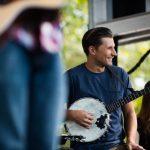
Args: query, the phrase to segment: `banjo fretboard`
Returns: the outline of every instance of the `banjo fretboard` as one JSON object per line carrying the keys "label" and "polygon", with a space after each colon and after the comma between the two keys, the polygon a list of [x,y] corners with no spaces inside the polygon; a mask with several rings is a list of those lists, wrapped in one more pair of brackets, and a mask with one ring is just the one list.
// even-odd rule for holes
{"label": "banjo fretboard", "polygon": [[150,93],[150,87],[148,87],[139,91],[135,91],[131,94],[130,94],[126,97],[123,98],[116,101],[114,101],[109,105],[106,106],[106,108],[109,113],[122,106],[125,104],[129,103],[129,102],[134,100],[140,97],[140,96],[147,95],[145,94]]}

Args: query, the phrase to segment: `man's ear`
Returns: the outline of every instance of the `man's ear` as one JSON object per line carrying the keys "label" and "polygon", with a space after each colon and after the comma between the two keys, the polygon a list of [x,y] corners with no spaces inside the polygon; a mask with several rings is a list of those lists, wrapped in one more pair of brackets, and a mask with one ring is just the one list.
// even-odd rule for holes
{"label": "man's ear", "polygon": [[89,46],[89,54],[91,55],[95,55],[96,54],[96,50],[94,46]]}

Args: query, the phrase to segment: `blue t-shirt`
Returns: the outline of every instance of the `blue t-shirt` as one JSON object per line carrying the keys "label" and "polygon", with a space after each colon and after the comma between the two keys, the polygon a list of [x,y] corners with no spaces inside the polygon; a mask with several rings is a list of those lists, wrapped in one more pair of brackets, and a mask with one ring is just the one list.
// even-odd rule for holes
{"label": "blue t-shirt", "polygon": [[[87,97],[90,97],[98,99],[103,102],[104,102],[105,105],[109,105],[112,101],[121,99],[125,96],[127,96],[130,92],[127,88],[127,87],[131,87],[129,80],[129,78],[127,74],[122,68],[114,66],[111,66],[111,70],[123,81],[125,85],[122,85],[118,78],[113,75],[111,71],[107,68],[105,68],[104,72],[100,73],[95,73],[90,71],[86,68],[84,63],[67,71],[66,73],[68,77],[69,85],[68,106],[68,107],[74,102],[79,99]],[[114,144],[114,145],[122,142],[125,136],[123,127],[122,112],[121,108],[117,109],[111,113],[110,118],[111,119],[110,126],[107,133],[99,139],[98,143],[103,143]]]}

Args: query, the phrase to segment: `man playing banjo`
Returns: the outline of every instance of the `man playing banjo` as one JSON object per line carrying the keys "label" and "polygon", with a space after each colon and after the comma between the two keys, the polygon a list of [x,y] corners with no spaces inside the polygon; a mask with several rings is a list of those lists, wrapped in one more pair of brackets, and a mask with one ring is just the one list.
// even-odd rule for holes
{"label": "man playing banjo", "polygon": [[[130,94],[130,90],[131,86],[128,75],[122,68],[118,67],[112,65],[112,59],[117,55],[114,48],[115,46],[112,33],[110,29],[103,27],[99,27],[88,30],[83,36],[82,43],[83,49],[87,57],[87,61],[84,63],[67,71],[66,73],[68,77],[69,87],[68,105],[67,116],[67,120],[74,122],[78,125],[87,130],[93,127],[94,117],[93,113],[80,109],[71,109],[72,103],[78,102],[77,100],[87,99],[87,103],[90,98],[98,100],[106,106],[110,104],[114,100],[122,98]],[[137,125],[136,116],[132,102],[130,102],[118,108],[110,113],[110,118],[106,115],[102,115],[100,119],[102,123],[106,122],[107,124],[106,118],[110,121],[107,129],[105,133],[100,137],[94,140],[89,141],[85,142],[72,142],[71,145],[74,150],[123,150],[129,148],[135,150],[143,150],[143,148],[135,142],[136,136]],[[99,125],[96,120],[96,125],[102,129],[104,129],[104,125],[99,123]],[[126,144],[123,142],[126,135]],[[91,136],[91,137],[98,133],[94,132]],[[96,108],[100,110],[97,104]],[[123,81],[124,85],[119,81]],[[92,102],[91,105],[87,107],[92,107]],[[76,107],[79,105],[77,103]],[[79,133],[83,131],[80,130]]]}

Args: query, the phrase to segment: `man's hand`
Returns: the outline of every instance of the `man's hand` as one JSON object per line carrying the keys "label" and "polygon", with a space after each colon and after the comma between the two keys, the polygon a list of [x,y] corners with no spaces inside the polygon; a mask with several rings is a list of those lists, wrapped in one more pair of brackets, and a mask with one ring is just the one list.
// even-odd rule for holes
{"label": "man's hand", "polygon": [[78,124],[86,128],[90,128],[93,122],[94,117],[93,116],[92,114],[83,110],[68,110],[67,113],[67,119],[73,121],[74,121]]}
{"label": "man's hand", "polygon": [[134,142],[128,142],[127,144],[129,148],[129,150],[146,150],[141,146],[139,145]]}
{"label": "man's hand", "polygon": [[123,106],[123,109],[125,121],[125,128],[127,136],[127,144],[130,150],[143,150],[145,149],[141,146],[137,144],[136,144],[135,140],[136,141],[137,125],[137,121],[136,114],[134,108],[133,102],[131,102]]}

